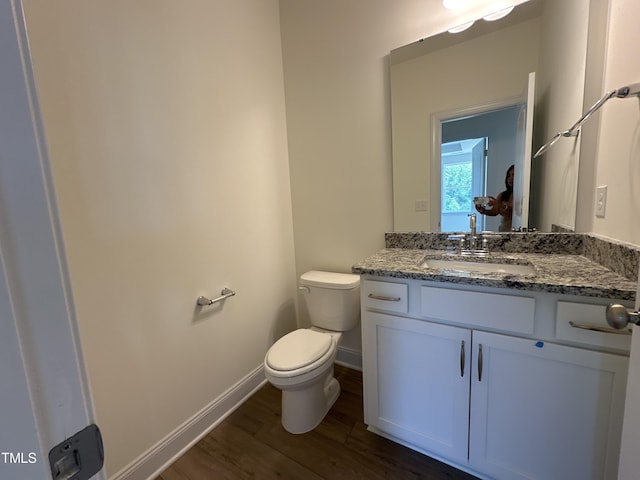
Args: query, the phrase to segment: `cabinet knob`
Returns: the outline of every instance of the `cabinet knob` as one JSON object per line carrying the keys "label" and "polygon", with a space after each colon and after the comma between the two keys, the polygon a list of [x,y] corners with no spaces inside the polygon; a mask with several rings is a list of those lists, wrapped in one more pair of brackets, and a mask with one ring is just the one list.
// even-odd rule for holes
{"label": "cabinet knob", "polygon": [[630,322],[634,324],[640,324],[640,314],[635,311],[629,310],[621,304],[609,304],[606,308],[606,319],[608,324],[615,329],[624,329],[628,324]]}

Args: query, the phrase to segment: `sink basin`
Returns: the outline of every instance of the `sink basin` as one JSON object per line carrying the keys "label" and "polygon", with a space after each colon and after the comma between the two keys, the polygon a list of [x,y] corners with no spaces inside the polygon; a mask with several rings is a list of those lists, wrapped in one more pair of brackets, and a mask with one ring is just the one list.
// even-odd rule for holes
{"label": "sink basin", "polygon": [[427,259],[422,262],[421,267],[426,268],[457,271],[464,272],[491,273],[525,275],[535,275],[535,270],[531,264],[506,263],[480,262],[460,260]]}

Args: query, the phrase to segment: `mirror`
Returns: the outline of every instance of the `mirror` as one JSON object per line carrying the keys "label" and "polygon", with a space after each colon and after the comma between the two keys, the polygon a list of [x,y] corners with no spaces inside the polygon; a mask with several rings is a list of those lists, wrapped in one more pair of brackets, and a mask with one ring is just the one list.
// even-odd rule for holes
{"label": "mirror", "polygon": [[[516,176],[531,168],[531,180],[519,178],[522,214],[521,225],[535,228],[541,231],[572,230],[575,226],[579,146],[578,142],[567,142],[564,149],[531,164],[531,151],[581,116],[583,110],[590,0],[566,0],[562,2],[532,0],[516,7],[510,15],[496,22],[477,21],[469,30],[455,34],[445,32],[393,50],[390,55],[390,76],[392,119],[394,231],[439,231],[442,220],[441,149],[441,121],[451,112],[470,112],[503,108],[508,105],[516,105],[531,92],[526,87],[530,72],[536,72],[536,94],[532,111],[534,128],[533,137],[522,159],[523,167],[516,170]],[[496,173],[489,174],[490,167],[485,170],[485,194],[496,196]],[[488,228],[498,230],[497,223],[487,220]],[[468,214],[476,210],[467,204]]]}
{"label": "mirror", "polygon": [[507,99],[503,103],[456,111],[433,114],[431,123],[433,130],[431,181],[431,225],[436,225],[440,231],[466,231],[469,224],[469,213],[476,213],[478,229],[489,231],[510,231],[514,228],[521,229],[528,225],[529,202],[530,164],[532,138],[535,73],[531,72],[528,77],[525,94],[521,98]]}

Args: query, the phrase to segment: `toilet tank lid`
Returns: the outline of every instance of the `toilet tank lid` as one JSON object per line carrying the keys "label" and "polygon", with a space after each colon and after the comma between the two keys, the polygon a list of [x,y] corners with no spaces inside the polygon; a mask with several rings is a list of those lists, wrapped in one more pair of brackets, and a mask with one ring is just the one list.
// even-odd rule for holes
{"label": "toilet tank lid", "polygon": [[300,284],[306,286],[313,286],[338,289],[350,289],[358,287],[360,283],[360,275],[319,271],[309,271],[300,276]]}

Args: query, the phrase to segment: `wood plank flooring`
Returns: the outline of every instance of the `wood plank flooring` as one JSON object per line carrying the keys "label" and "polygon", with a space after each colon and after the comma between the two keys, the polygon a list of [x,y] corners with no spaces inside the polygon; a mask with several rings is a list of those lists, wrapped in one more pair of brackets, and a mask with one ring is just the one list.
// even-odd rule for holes
{"label": "wood plank flooring", "polygon": [[291,435],[280,424],[280,406],[281,392],[269,384],[265,385],[218,426],[162,473],[156,480],[247,479],[364,479],[368,480],[385,479],[472,480],[477,478],[367,431],[363,421],[362,382],[361,372],[336,365],[335,374],[342,387],[341,395],[321,424],[314,431],[300,435]]}

